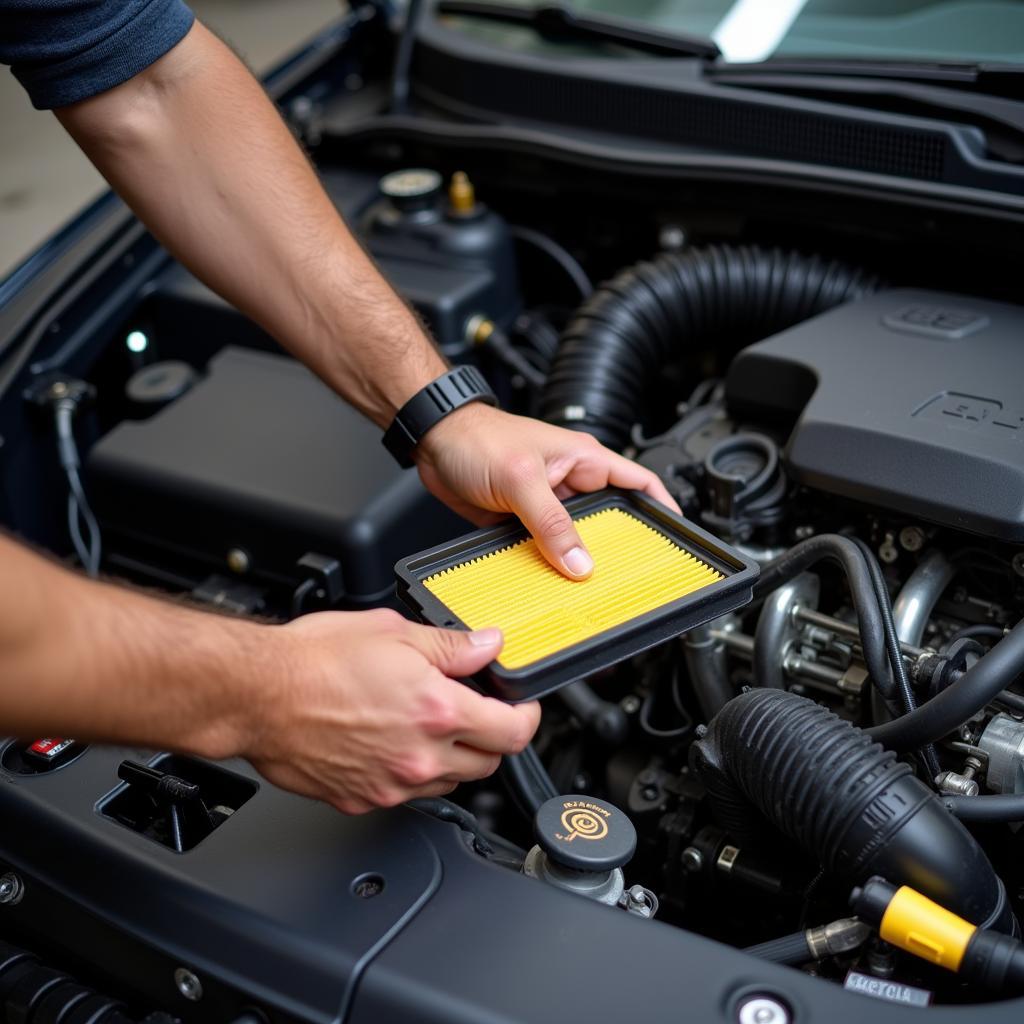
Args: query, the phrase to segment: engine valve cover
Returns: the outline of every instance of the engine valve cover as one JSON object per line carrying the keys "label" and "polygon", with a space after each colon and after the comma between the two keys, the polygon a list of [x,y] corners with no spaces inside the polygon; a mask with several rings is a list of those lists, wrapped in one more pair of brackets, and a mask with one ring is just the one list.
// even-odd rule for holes
{"label": "engine valve cover", "polygon": [[727,378],[727,400],[734,413],[797,419],[784,452],[790,477],[813,487],[943,525],[1011,542],[1024,542],[1024,400],[1019,389],[1024,378],[1024,308],[938,292],[899,289],[881,292],[835,309],[745,349],[734,360]]}

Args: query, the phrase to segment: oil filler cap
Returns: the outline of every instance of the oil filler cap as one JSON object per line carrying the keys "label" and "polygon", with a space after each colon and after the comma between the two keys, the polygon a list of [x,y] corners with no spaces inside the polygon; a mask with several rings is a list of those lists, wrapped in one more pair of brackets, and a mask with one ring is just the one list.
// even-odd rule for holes
{"label": "oil filler cap", "polygon": [[538,810],[535,817],[535,833],[538,844],[551,860],[564,867],[583,872],[605,872],[624,866],[633,856],[637,841],[636,831],[628,816],[612,804],[584,795],[566,795],[547,800]]}

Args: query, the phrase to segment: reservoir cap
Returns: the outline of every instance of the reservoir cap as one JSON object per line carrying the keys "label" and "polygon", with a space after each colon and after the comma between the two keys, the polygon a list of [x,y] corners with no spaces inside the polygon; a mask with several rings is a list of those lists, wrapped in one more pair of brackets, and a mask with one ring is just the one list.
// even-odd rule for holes
{"label": "reservoir cap", "polygon": [[635,828],[626,814],[610,803],[583,795],[565,795],[548,800],[537,810],[534,825],[537,842],[551,860],[565,867],[579,871],[602,872],[622,867],[631,859],[636,849],[637,837]]}

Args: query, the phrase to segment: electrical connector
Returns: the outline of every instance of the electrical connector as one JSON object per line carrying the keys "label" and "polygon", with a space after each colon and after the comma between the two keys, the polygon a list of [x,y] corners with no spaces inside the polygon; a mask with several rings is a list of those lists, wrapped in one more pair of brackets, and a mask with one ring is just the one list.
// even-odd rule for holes
{"label": "electrical connector", "polygon": [[32,383],[24,392],[25,399],[42,411],[52,414],[55,429],[58,459],[67,478],[69,489],[67,515],[69,535],[73,546],[88,575],[94,577],[98,576],[101,556],[101,541],[99,527],[88,502],[80,477],[80,458],[74,434],[73,421],[81,409],[95,399],[95,388],[87,382],[61,373],[53,373],[41,377]]}
{"label": "electrical connector", "polygon": [[896,947],[956,973],[971,982],[996,992],[1024,990],[1024,945],[1012,936],[980,928],[946,909],[908,886],[896,887],[877,875],[852,892],[850,902],[859,919],[877,927],[881,938]]}

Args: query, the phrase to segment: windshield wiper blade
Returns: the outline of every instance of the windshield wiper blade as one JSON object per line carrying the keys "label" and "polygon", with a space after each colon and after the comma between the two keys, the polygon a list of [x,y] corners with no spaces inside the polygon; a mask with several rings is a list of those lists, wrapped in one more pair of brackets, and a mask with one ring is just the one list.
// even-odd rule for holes
{"label": "windshield wiper blade", "polygon": [[546,39],[612,43],[660,56],[681,56],[712,60],[721,56],[717,43],[708,38],[680,33],[662,33],[627,20],[604,16],[599,17],[581,14],[564,5],[554,4],[526,7],[515,4],[480,0],[440,0],[435,13],[475,18],[528,27]]}

